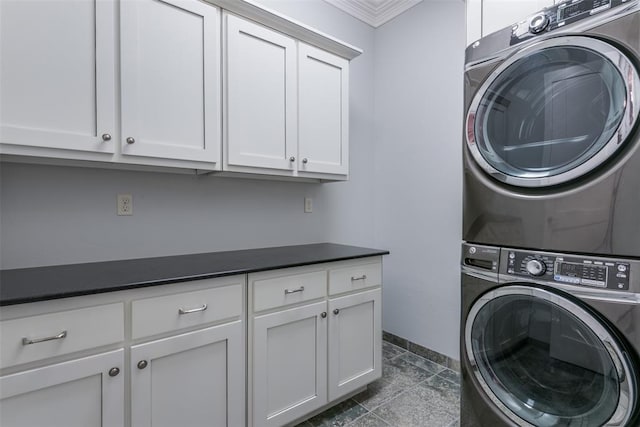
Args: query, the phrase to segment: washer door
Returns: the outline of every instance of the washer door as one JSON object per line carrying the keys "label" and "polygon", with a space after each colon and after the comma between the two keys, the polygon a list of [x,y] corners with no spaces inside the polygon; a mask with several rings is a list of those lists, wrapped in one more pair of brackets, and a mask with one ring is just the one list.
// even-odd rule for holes
{"label": "washer door", "polygon": [[635,373],[621,346],[605,326],[579,305],[557,293],[524,285],[512,285],[498,288],[483,295],[471,308],[465,327],[466,352],[475,376],[488,396],[513,421],[522,426],[578,426],[582,427],[625,426],[631,417],[636,397]]}
{"label": "washer door", "polygon": [[574,179],[594,169],[613,155],[628,138],[634,127],[640,106],[640,80],[638,72],[630,60],[614,46],[594,38],[582,36],[566,36],[546,40],[528,47],[511,56],[494,71],[480,88],[472,102],[467,117],[467,145],[477,164],[494,178],[512,185],[526,187],[541,187],[563,183]]}

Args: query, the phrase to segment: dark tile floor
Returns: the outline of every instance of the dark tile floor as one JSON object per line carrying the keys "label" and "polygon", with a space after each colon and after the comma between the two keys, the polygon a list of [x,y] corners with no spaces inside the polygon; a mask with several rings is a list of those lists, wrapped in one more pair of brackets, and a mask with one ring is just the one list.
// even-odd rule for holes
{"label": "dark tile floor", "polygon": [[301,427],[333,426],[338,427],[381,427],[385,426],[404,427],[459,427],[459,408],[460,386],[458,373],[383,340],[383,377],[372,384],[363,392],[296,426]]}

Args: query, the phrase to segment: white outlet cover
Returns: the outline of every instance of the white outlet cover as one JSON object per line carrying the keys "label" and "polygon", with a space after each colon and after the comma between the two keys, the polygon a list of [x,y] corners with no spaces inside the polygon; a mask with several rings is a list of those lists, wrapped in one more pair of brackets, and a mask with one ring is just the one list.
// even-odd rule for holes
{"label": "white outlet cover", "polygon": [[117,216],[129,216],[133,215],[133,199],[131,194],[117,194]]}

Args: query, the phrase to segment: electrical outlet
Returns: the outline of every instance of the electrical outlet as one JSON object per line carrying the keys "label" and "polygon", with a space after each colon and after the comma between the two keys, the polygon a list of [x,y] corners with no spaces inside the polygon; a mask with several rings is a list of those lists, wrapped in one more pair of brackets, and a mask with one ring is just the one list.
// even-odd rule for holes
{"label": "electrical outlet", "polygon": [[117,216],[128,216],[133,215],[133,204],[132,206],[133,200],[131,194],[117,194]]}
{"label": "electrical outlet", "polygon": [[307,213],[312,213],[313,207],[312,198],[305,198],[304,201],[304,212]]}

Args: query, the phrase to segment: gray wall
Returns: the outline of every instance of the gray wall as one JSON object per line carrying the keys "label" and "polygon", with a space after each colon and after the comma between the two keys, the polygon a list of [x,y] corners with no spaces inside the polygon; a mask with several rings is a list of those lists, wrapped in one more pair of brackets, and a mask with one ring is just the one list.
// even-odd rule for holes
{"label": "gray wall", "polygon": [[[463,1],[427,0],[376,30],[320,0],[262,0],[262,4],[365,50],[364,54],[352,60],[350,84],[350,181],[345,183],[311,184],[193,176],[164,173],[138,172],[4,163],[0,165],[0,266],[10,268],[328,241],[387,249],[393,253],[384,260],[384,329],[457,359],[458,315],[458,256],[461,217],[460,126],[462,114],[462,58],[464,47],[464,5]],[[128,218],[115,216],[117,193],[133,193],[134,216]],[[314,197],[314,213],[303,214],[303,197]]]}
{"label": "gray wall", "polygon": [[376,181],[377,195],[375,207],[377,243],[391,251],[384,264],[384,329],[389,332],[458,359],[459,303],[459,252],[461,237],[461,203],[462,171],[461,166],[462,76],[465,42],[464,22],[465,14],[463,1],[426,0],[378,29],[375,36],[375,89]]}

